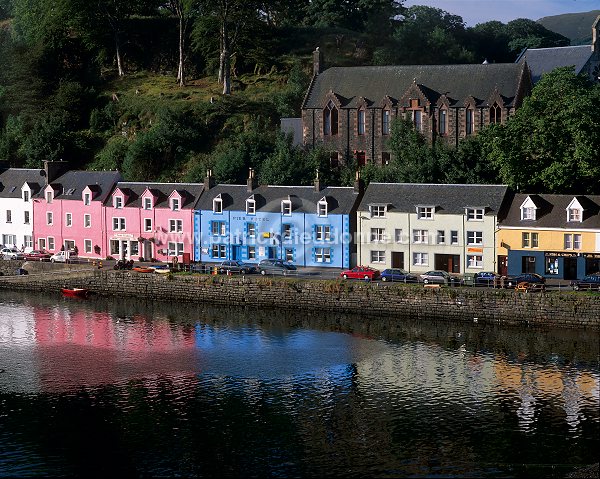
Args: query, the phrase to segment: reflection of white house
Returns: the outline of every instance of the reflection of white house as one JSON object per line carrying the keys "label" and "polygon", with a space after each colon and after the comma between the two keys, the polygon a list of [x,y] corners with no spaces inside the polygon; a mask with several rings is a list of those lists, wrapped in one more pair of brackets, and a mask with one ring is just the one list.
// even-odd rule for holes
{"label": "reflection of white house", "polygon": [[5,371],[0,378],[0,392],[35,392],[39,390],[39,376],[38,357],[36,347],[36,334],[35,307],[19,304],[17,308],[13,303],[9,304],[0,301],[0,353],[0,368]]}
{"label": "reflection of white house", "polygon": [[33,202],[32,197],[38,192],[45,181],[43,170],[35,169],[24,169],[10,168],[0,172],[0,244],[7,246],[12,246],[29,250],[33,249]]}

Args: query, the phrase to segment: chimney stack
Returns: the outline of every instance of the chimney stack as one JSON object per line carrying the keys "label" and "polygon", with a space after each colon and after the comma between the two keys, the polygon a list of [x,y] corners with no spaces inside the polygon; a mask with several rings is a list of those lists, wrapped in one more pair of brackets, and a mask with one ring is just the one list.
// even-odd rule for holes
{"label": "chimney stack", "polygon": [[361,194],[364,192],[364,183],[362,179],[360,177],[360,171],[358,170],[357,169],[356,173],[354,185],[354,193]]}
{"label": "chimney stack", "polygon": [[321,184],[319,176],[319,171],[317,168],[316,173],[316,177],[314,181],[314,187],[317,192],[321,190]]}
{"label": "chimney stack", "polygon": [[257,181],[255,177],[254,169],[253,168],[249,168],[249,176],[247,180],[247,190],[248,192],[252,192],[258,185],[257,186]]}
{"label": "chimney stack", "polygon": [[315,51],[313,53],[313,75],[315,76],[319,74],[323,71],[323,59],[322,54],[319,49],[319,47],[316,47]]}
{"label": "chimney stack", "polygon": [[215,182],[214,178],[212,174],[212,170],[208,168],[206,176],[204,180],[204,190],[208,190],[215,186]]}
{"label": "chimney stack", "polygon": [[61,160],[59,161],[44,160],[44,168],[46,185],[47,185],[53,182],[61,175],[65,172],[68,166],[68,162]]}

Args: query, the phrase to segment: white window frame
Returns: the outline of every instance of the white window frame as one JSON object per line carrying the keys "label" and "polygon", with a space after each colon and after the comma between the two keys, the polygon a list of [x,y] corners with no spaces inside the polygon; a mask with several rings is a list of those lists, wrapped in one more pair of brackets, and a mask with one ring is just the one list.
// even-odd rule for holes
{"label": "white window frame", "polygon": [[534,207],[522,207],[521,210],[521,219],[524,220],[536,220],[536,208]]}
{"label": "white window frame", "polygon": [[291,200],[282,200],[281,203],[281,214],[284,216],[291,216],[292,212],[292,204]]}
{"label": "white window frame", "polygon": [[437,230],[436,239],[437,244],[446,244],[445,235],[445,230]]}
{"label": "white window frame", "polygon": [[467,231],[467,245],[483,245],[483,232],[481,231]]}
{"label": "white window frame", "polygon": [[225,244],[213,244],[212,247],[212,258],[223,259],[225,259],[227,255],[227,248]]}
{"label": "white window frame", "polygon": [[247,249],[248,255],[248,259],[256,259],[256,246],[252,245],[248,245],[248,251]]}
{"label": "white window frame", "polygon": [[256,213],[256,202],[253,196],[246,200],[246,214],[249,215],[255,215]]}
{"label": "white window frame", "polygon": [[417,218],[420,220],[425,220],[429,221],[434,219],[435,209],[433,206],[417,206]]}
{"label": "white window frame", "polygon": [[72,221],[72,213],[67,212],[66,214],[65,212],[65,227],[72,227],[73,222]]}
{"label": "white window frame", "polygon": [[398,243],[402,243],[403,241],[403,229],[396,228],[394,234],[395,232],[395,242]]}
{"label": "white window frame", "polygon": [[429,243],[429,239],[428,230],[420,229],[413,229],[412,239],[414,244],[427,244]]}
{"label": "white window frame", "polygon": [[47,212],[46,215],[46,224],[49,225],[53,225],[53,212]]}
{"label": "white window frame", "polygon": [[54,195],[53,191],[47,191],[46,194],[46,202],[49,204],[53,203]]}
{"label": "white window frame", "polygon": [[54,251],[55,249],[56,244],[55,243],[55,238],[50,236],[47,238],[48,251]]}
{"label": "white window frame", "polygon": [[381,264],[385,264],[386,259],[385,256],[385,251],[383,250],[372,250],[371,249],[370,254],[371,263]]}
{"label": "white window frame", "polygon": [[529,232],[522,232],[522,239],[521,244],[522,242],[522,248],[531,248],[531,233]]}
{"label": "white window frame", "polygon": [[174,233],[179,233],[183,232],[183,220],[181,219],[169,219],[169,232]]}
{"label": "white window frame", "polygon": [[180,199],[178,198],[172,198],[171,201],[171,210],[174,211],[179,211],[180,209]]}
{"label": "white window frame", "polygon": [[152,218],[144,218],[144,231],[147,232],[152,232],[153,230],[153,222]]}
{"label": "white window frame", "polygon": [[213,213],[216,214],[222,214],[223,212],[223,201],[220,193],[218,196],[213,199]]}
{"label": "white window frame", "polygon": [[315,225],[315,240],[318,241],[330,241],[331,237],[331,229],[330,225]]}
{"label": "white window frame", "polygon": [[113,200],[113,205],[115,209],[122,209],[123,207],[123,196],[115,196]]}
{"label": "white window frame", "polygon": [[252,222],[248,222],[247,225],[247,234],[248,238],[256,238],[256,224]]}
{"label": "white window frame", "polygon": [[10,210],[6,210],[6,223],[12,223],[12,211]]}
{"label": "white window frame", "polygon": [[225,236],[226,234],[226,222],[224,221],[214,221],[212,222],[211,235],[214,236]]}
{"label": "white window frame", "polygon": [[84,214],[84,227],[87,228],[91,228],[92,224],[91,218],[91,214]]}
{"label": "white window frame", "polygon": [[144,197],[143,209],[146,210],[151,210],[152,208],[152,198],[148,197]]}
{"label": "white window frame", "polygon": [[331,248],[322,247],[319,247],[315,248],[315,262],[320,263],[330,263],[331,261]]}
{"label": "white window frame", "polygon": [[582,210],[579,208],[569,208],[568,213],[568,221],[571,222],[582,222]]}
{"label": "white window frame", "polygon": [[412,264],[415,266],[428,266],[428,253],[424,252],[413,252],[412,257]]}
{"label": "white window frame", "polygon": [[113,231],[122,231],[126,230],[126,221],[124,217],[113,217],[112,219],[112,223]]}
{"label": "white window frame", "polygon": [[317,204],[317,215],[320,217],[327,217],[328,215],[328,205],[326,200],[324,196]]}
{"label": "white window frame", "polygon": [[24,212],[24,224],[30,224],[31,219],[31,212],[27,210],[25,211]]}
{"label": "white window frame", "polygon": [[[84,239],[84,253],[89,254],[91,254],[93,251],[93,247],[92,240],[90,239]],[[88,246],[89,244],[89,248]]]}
{"label": "white window frame", "polygon": [[30,200],[30,194],[29,190],[23,190],[23,201],[25,202],[29,202]]}
{"label": "white window frame", "polygon": [[582,235],[580,234],[575,233],[574,235],[573,233],[573,249],[576,250],[581,250],[582,248]]}
{"label": "white window frame", "polygon": [[91,202],[91,194],[89,193],[84,193],[83,198],[83,203],[85,206],[89,206]]}
{"label": "white window frame", "polygon": [[458,230],[451,230],[450,233],[450,244],[453,245],[458,245],[459,243],[459,234]]}
{"label": "white window frame", "polygon": [[370,216],[372,218],[385,218],[387,213],[387,205],[371,205],[369,206]]}
{"label": "white window frame", "polygon": [[484,220],[485,210],[484,208],[467,208],[466,211],[467,221],[482,221]]}
{"label": "white window frame", "polygon": [[168,256],[179,256],[183,254],[184,250],[184,243],[182,242],[170,241],[168,243]]}
{"label": "white window frame", "polygon": [[24,247],[27,248],[33,248],[33,236],[31,235],[24,235]]}
{"label": "white window frame", "polygon": [[467,255],[467,266],[468,268],[477,269],[483,269],[483,256],[481,255]]}
{"label": "white window frame", "polygon": [[46,249],[47,242],[46,238],[38,238],[38,249],[41,251],[45,251]]}
{"label": "white window frame", "polygon": [[382,243],[386,241],[385,228],[377,227],[375,228],[371,228],[370,233],[371,233],[370,238],[372,243]]}
{"label": "white window frame", "polygon": [[284,240],[288,240],[292,238],[292,225],[288,223],[282,225],[282,237]]}

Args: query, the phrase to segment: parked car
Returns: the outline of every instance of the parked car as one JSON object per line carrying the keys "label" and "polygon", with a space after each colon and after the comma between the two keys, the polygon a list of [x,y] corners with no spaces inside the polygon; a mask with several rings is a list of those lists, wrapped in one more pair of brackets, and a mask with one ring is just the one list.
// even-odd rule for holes
{"label": "parked car", "polygon": [[51,254],[42,250],[33,250],[28,253],[24,253],[24,258],[29,261],[41,261],[50,259],[51,255]]}
{"label": "parked car", "polygon": [[581,279],[571,281],[571,286],[575,291],[582,290],[596,290],[600,291],[600,275],[596,274],[586,276]]}
{"label": "parked car", "polygon": [[473,281],[473,286],[480,286],[495,287],[500,286],[500,282],[501,276],[494,272],[479,272],[474,274]]}
{"label": "parked car", "polygon": [[394,282],[415,283],[419,281],[417,276],[399,268],[390,268],[384,270],[381,274],[381,280],[385,282],[389,281]]}
{"label": "parked car", "polygon": [[534,273],[525,273],[518,275],[514,276],[510,276],[505,279],[505,286],[508,288],[512,288],[516,286],[520,283],[545,284],[546,282],[545,278],[538,274]]}
{"label": "parked car", "polygon": [[296,266],[290,263],[284,261],[280,259],[264,259],[259,262],[258,266],[258,270],[262,275],[271,274],[287,274],[289,271],[296,270]]}
{"label": "parked car", "polygon": [[380,271],[374,268],[369,267],[365,266],[357,266],[349,270],[343,271],[340,274],[341,277],[345,279],[358,279],[371,280],[378,279],[380,275]]}
{"label": "parked car", "polygon": [[459,285],[461,282],[460,278],[452,275],[446,271],[442,270],[431,270],[419,275],[419,282],[426,284],[436,284],[455,285]]}
{"label": "parked car", "polygon": [[229,272],[234,273],[246,274],[246,273],[250,274],[257,273],[257,269],[255,265],[234,260],[227,261],[223,261],[218,267],[218,271],[222,274]]}
{"label": "parked car", "polygon": [[72,251],[67,258],[67,253],[64,251],[60,251],[50,256],[50,261],[53,262],[59,262],[66,263],[68,259],[70,261],[78,259],[78,258]]}
{"label": "parked car", "polygon": [[5,247],[0,250],[0,254],[1,254],[3,259],[12,260],[19,260],[24,259],[24,254],[21,252],[15,247]]}

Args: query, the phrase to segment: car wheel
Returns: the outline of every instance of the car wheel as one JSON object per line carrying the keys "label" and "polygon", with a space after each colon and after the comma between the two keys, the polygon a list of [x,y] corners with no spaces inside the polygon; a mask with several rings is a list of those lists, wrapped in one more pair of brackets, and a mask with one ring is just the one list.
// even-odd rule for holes
{"label": "car wheel", "polygon": [[424,279],[423,282],[424,284],[428,284],[429,282],[429,280],[428,279]]}
{"label": "car wheel", "polygon": [[365,275],[364,278],[365,281],[367,281],[371,278],[367,275]]}
{"label": "car wheel", "polygon": [[383,282],[386,282],[387,281],[387,277],[383,277],[381,278]]}
{"label": "car wheel", "polygon": [[53,263],[56,261],[53,259],[50,260],[52,264]]}
{"label": "car wheel", "polygon": [[343,279],[348,279],[348,277],[345,273],[343,276]]}
{"label": "car wheel", "polygon": [[260,271],[261,275],[265,276],[266,274],[266,270],[262,270]]}
{"label": "car wheel", "polygon": [[513,283],[509,281],[507,284],[509,288],[513,286]]}
{"label": "car wheel", "polygon": [[580,287],[580,286],[576,284],[574,285],[573,286],[573,290],[578,291],[579,291]]}
{"label": "car wheel", "polygon": [[240,274],[246,274],[246,270],[245,269],[241,269],[240,272]]}
{"label": "car wheel", "polygon": [[225,272],[225,270],[224,269],[220,269],[219,272],[220,274],[224,274]]}

